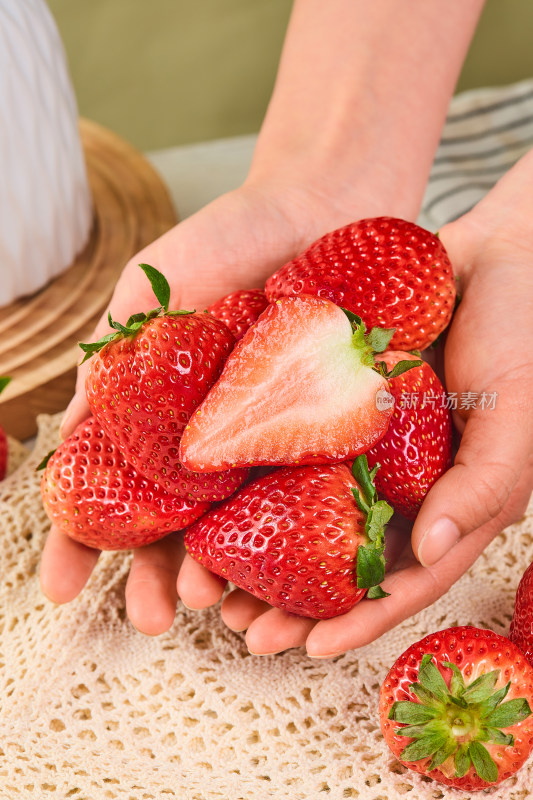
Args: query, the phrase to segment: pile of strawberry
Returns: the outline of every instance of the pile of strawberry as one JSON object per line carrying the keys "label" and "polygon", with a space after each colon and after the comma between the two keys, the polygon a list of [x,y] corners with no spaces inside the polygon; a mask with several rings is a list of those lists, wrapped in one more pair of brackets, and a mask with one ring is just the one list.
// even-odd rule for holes
{"label": "pile of strawberry", "polygon": [[[413,519],[432,484],[450,466],[452,425],[441,382],[419,355],[448,326],[456,297],[452,268],[440,239],[410,222],[385,217],[363,220],[327,234],[269,278],[264,290],[234,292],[201,313],[169,310],[170,287],[163,275],[149,265],[141,264],[159,304],[151,312],[134,314],[124,325],[108,317],[112,332],[97,342],[81,346],[90,362],[85,391],[92,414],[51,456],[42,478],[42,496],[50,519],[71,537],[99,550],[140,547],[174,530],[184,530],[188,552],[209,569],[276,606],[304,616],[326,618],[343,613],[364,597],[384,596],[380,584],[385,574],[384,528],[394,509]],[[400,402],[405,393],[418,399],[416,404]]]}
{"label": "pile of strawberry", "polygon": [[[433,343],[450,322],[456,297],[452,268],[440,239],[410,222],[384,217],[359,221],[326,235],[270,277],[263,290],[238,291],[220,300],[203,313],[169,310],[170,290],[167,280],[153,267],[141,264],[159,304],[150,312],[133,314],[124,325],[108,317],[112,332],[96,343],[80,345],[90,361],[85,390],[92,414],[49,458],[42,479],[42,496],[49,518],[72,538],[98,549],[136,548],[182,529],[189,554],[212,571],[267,602],[295,614],[323,620],[346,612],[362,599],[384,597],[384,529],[394,510],[413,520],[432,485],[451,466],[452,424],[444,387],[419,353]],[[525,759],[533,734],[527,700],[533,693],[533,670],[514,644],[489,632],[479,634],[468,628],[425,640],[397,662],[383,686],[381,714],[384,734],[394,753],[413,768],[463,788],[490,785],[515,771]]]}

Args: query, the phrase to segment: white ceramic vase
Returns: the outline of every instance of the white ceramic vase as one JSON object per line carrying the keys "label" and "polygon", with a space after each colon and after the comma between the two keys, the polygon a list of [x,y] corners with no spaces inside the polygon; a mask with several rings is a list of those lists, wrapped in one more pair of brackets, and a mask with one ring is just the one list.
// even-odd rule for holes
{"label": "white ceramic vase", "polygon": [[61,39],[54,20],[44,0],[0,0],[0,307],[39,290],[70,265],[89,237],[92,218],[92,204],[78,127],[78,112]]}

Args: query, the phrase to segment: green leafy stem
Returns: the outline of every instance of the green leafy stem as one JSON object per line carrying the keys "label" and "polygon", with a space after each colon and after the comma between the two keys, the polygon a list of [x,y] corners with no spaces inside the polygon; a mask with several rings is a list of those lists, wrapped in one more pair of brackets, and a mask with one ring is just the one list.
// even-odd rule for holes
{"label": "green leafy stem", "polygon": [[430,757],[428,767],[430,771],[448,762],[443,771],[453,774],[458,778],[464,777],[472,766],[481,779],[489,784],[498,781],[498,768],[484,743],[493,743],[503,747],[513,745],[515,737],[501,729],[508,728],[527,718],[532,713],[526,698],[516,698],[503,703],[511,685],[510,681],[504,686],[496,690],[501,670],[495,670],[485,673],[467,685],[459,668],[451,662],[443,661],[442,666],[452,671],[449,688],[437,666],[433,663],[431,654],[425,654],[421,661],[417,682],[412,683],[409,688],[419,701],[398,701],[392,705],[388,718],[405,725],[395,730],[396,735],[412,738],[401,753],[402,761],[413,762]]}
{"label": "green leafy stem", "polygon": [[422,365],[422,360],[402,360],[396,363],[389,372],[384,361],[376,361],[374,357],[376,353],[382,353],[387,349],[396,329],[375,327],[367,334],[365,325],[361,317],[345,308],[340,307],[351,323],[354,334],[358,339],[357,344],[363,351],[363,362],[375,369],[380,374],[387,379],[395,378],[411,369]]}
{"label": "green leafy stem", "polygon": [[111,342],[124,337],[135,335],[145,323],[154,318],[162,315],[175,316],[181,316],[196,313],[192,311],[185,311],[181,310],[169,311],[170,293],[170,286],[164,275],[155,268],[147,264],[138,264],[149,280],[159,306],[147,312],[141,312],[130,316],[125,325],[113,320],[110,311],[108,315],[108,324],[114,331],[91,343],[78,343],[85,354],[82,363]]}
{"label": "green leafy stem", "polygon": [[359,487],[352,490],[358,508],[366,516],[365,529],[367,544],[359,546],[357,553],[357,588],[367,588],[367,598],[376,599],[389,596],[380,585],[385,576],[385,528],[393,513],[393,509],[386,501],[378,499],[377,493],[374,483],[375,476],[380,465],[376,464],[373,469],[369,470],[367,458],[364,454],[357,457],[353,463],[352,472]]}

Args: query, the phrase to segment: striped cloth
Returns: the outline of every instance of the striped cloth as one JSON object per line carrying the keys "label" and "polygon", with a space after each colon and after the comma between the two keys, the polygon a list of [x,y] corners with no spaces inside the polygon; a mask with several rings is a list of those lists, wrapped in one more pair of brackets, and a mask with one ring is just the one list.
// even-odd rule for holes
{"label": "striped cloth", "polygon": [[445,223],[457,218],[474,206],[512,165],[533,146],[533,80],[527,80],[509,86],[474,90],[462,93],[453,98],[424,199],[419,224],[431,230],[437,230]]}
{"label": "striped cloth", "polygon": [[[501,87],[477,89],[459,94],[452,99],[447,120],[436,156],[418,222],[429,230],[437,230],[445,223],[457,218],[478,202],[494,184],[533,144],[533,79]],[[146,155],[165,180],[181,219],[185,219],[222,194],[239,186],[246,178],[257,139],[256,135],[247,135],[163,149]]]}

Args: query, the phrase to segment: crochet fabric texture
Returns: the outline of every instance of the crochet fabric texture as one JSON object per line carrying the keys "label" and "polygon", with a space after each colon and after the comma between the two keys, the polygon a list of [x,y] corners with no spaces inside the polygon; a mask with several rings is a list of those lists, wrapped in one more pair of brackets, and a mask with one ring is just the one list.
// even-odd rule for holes
{"label": "crochet fabric texture", "polygon": [[[517,774],[498,787],[475,794],[454,791],[405,769],[392,755],[383,741],[378,720],[378,690],[392,663],[413,641],[449,625],[472,624],[507,635],[519,578],[533,558],[533,504],[522,521],[502,532],[443,598],[370,645],[331,660],[313,661],[300,649],[268,657],[250,656],[242,637],[223,626],[217,607],[196,613],[179,605],[173,629],[165,635],[149,639],[133,629],[125,613],[124,590],[131,557],[124,553],[102,555],[86,588],[74,602],[58,608],[44,598],[39,588],[39,561],[49,525],[41,503],[37,466],[46,453],[57,445],[59,417],[41,417],[36,447],[28,457],[17,443],[11,441],[11,474],[0,486],[0,800],[167,800],[347,800],[440,800],[490,796],[491,800],[526,800],[533,785],[533,757]],[[471,91],[453,99],[418,222],[433,231],[473,206],[493,184],[533,143],[533,80],[511,86]]]}
{"label": "crochet fabric texture", "polygon": [[[41,417],[38,439],[30,456],[11,442],[11,474],[0,486],[1,549],[0,554],[0,624],[1,628],[0,685],[0,800],[73,798],[87,800],[141,800],[167,798],[187,800],[306,800],[358,798],[362,800],[436,800],[452,795],[449,789],[411,772],[398,763],[382,740],[377,711],[379,686],[396,657],[412,642],[441,627],[469,623],[507,634],[519,577],[533,558],[532,514],[497,537],[475,564],[444,597],[371,645],[331,660],[314,662],[300,649],[265,657],[249,655],[242,636],[229,631],[220,620],[218,608],[197,612],[179,606],[173,630],[153,639],[136,632],[126,618],[124,593],[130,558],[125,552],[103,554],[88,585],[76,601],[59,608],[44,598],[39,587],[39,561],[49,525],[41,504],[37,464],[58,442],[58,417]],[[522,800],[533,783],[532,759],[499,788],[488,790],[492,800]],[[464,800],[470,794],[452,792],[455,799]]]}

